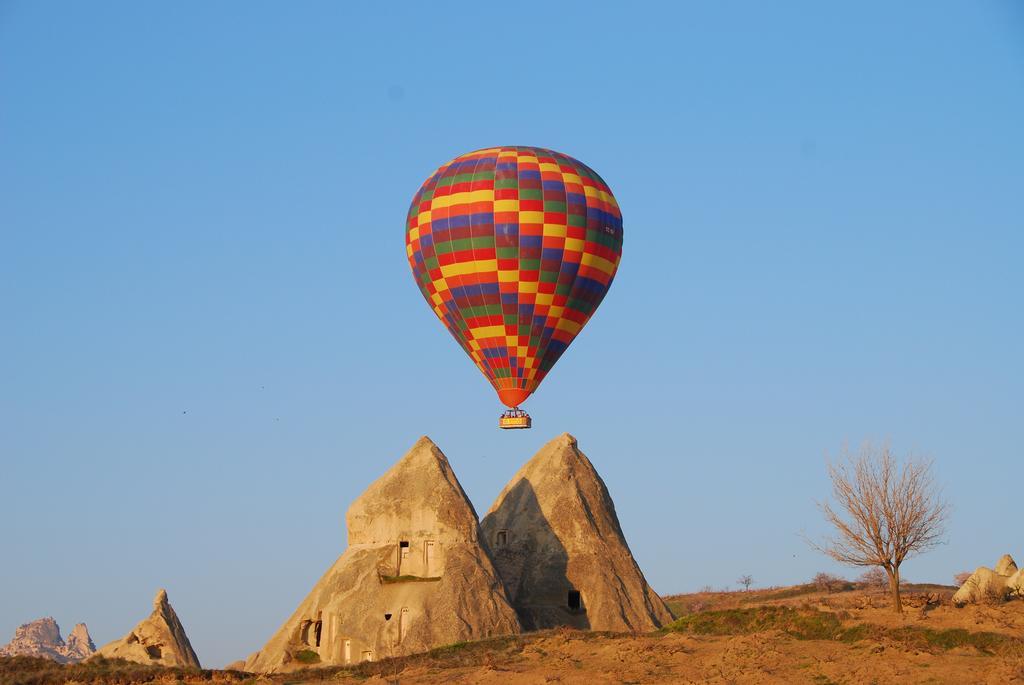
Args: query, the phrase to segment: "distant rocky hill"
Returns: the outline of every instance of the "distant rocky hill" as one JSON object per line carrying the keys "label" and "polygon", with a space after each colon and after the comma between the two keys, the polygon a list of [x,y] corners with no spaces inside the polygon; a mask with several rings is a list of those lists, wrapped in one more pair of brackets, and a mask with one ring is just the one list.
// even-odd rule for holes
{"label": "distant rocky hill", "polygon": [[0,649],[0,656],[32,656],[48,658],[63,664],[80,662],[90,656],[97,650],[84,623],[78,623],[70,633],[66,642],[62,639],[59,626],[52,617],[45,617],[17,627],[14,639]]}

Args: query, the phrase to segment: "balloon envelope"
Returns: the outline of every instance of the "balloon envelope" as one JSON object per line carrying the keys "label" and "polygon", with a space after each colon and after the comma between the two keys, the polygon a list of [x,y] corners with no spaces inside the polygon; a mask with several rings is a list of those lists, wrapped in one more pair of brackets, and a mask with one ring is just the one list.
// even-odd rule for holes
{"label": "balloon envelope", "polygon": [[442,166],[428,178],[413,198],[406,223],[407,254],[417,285],[434,312],[491,383],[505,405],[517,408],[537,387],[595,311],[610,286],[620,262],[623,236],[621,212],[608,186],[592,169],[565,154],[534,147],[495,147],[467,153]]}

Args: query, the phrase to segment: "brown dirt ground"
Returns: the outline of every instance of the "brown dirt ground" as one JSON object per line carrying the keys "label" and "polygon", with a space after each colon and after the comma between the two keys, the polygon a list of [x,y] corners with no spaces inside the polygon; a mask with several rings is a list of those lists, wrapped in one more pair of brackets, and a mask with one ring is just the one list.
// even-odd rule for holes
{"label": "brown dirt ground", "polygon": [[[439,684],[470,683],[508,685],[551,683],[595,685],[629,683],[813,684],[964,683],[1024,683],[1024,601],[956,608],[948,601],[953,589],[939,586],[911,586],[905,595],[907,610],[901,617],[890,611],[886,595],[858,590],[833,593],[818,592],[812,585],[770,590],[682,595],[666,598],[674,611],[698,620],[728,615],[730,611],[747,610],[744,615],[771,616],[774,607],[788,607],[798,614],[842,633],[841,638],[810,637],[789,625],[727,629],[712,634],[690,631],[639,635],[594,633],[560,630],[451,646],[425,654],[347,668],[311,669],[266,677],[234,672],[209,672],[201,676],[154,672],[147,682],[185,683],[214,681],[273,685],[306,683]],[[108,670],[104,676],[76,678],[79,682],[129,682]],[[20,680],[8,672],[14,679],[0,677],[1,682],[40,683],[66,680]],[[948,640],[929,641],[936,636],[953,636]]]}
{"label": "brown dirt ground", "polygon": [[[465,683],[512,685],[551,683],[596,685],[630,683],[843,684],[870,685],[874,683],[1024,683],[1024,600],[997,605],[956,608],[949,600],[954,589],[940,586],[909,586],[904,594],[905,612],[901,617],[892,611],[886,594],[857,590],[833,593],[819,592],[810,585],[775,590],[681,595],[667,598],[676,613],[696,601],[703,612],[771,606],[827,612],[842,618],[842,626],[868,624],[894,630],[912,627],[938,631],[960,628],[971,633],[992,632],[1022,641],[992,654],[968,645],[947,649],[915,647],[894,636],[883,635],[850,643],[834,640],[798,639],[776,629],[733,635],[708,635],[677,633],[631,636],[558,631],[526,637],[520,652],[496,649],[467,659],[479,662],[444,667],[439,663],[378,664],[378,673],[361,682],[376,685],[399,682],[403,685]],[[333,673],[333,681],[353,682],[363,674]]]}

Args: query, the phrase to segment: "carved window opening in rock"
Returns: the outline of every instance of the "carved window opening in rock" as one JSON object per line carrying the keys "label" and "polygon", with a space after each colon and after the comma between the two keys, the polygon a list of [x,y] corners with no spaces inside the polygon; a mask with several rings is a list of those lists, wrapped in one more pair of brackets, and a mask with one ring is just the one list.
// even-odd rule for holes
{"label": "carved window opening in rock", "polygon": [[312,646],[310,639],[310,629],[313,624],[312,620],[306,619],[301,622],[300,627],[299,639],[302,644]]}
{"label": "carved window opening in rock", "polygon": [[505,547],[507,544],[508,534],[508,530],[498,530],[496,538],[496,547]]}
{"label": "carved window opening in rock", "polygon": [[577,590],[569,590],[568,593],[567,602],[568,608],[572,611],[580,611],[582,608],[581,592]]}
{"label": "carved window opening in rock", "polygon": [[351,640],[347,638],[344,642],[344,664],[351,664]]}
{"label": "carved window opening in rock", "polygon": [[361,656],[363,662],[369,662],[373,661],[373,654],[372,650],[363,650]]}
{"label": "carved window opening in rock", "polygon": [[319,648],[321,643],[322,627],[322,620],[318,620],[314,624],[314,628],[315,646]]}
{"label": "carved window opening in rock", "polygon": [[160,659],[162,654],[161,648],[156,645],[150,645],[145,648],[148,655],[151,659]]}
{"label": "carved window opening in rock", "polygon": [[139,642],[139,639],[137,635],[133,632],[127,637],[126,641],[129,645],[130,644]]}
{"label": "carved window opening in rock", "polygon": [[402,575],[401,568],[403,563],[408,556],[410,548],[410,544],[409,541],[399,541],[399,550],[398,567],[395,575]]}
{"label": "carved window opening in rock", "polygon": [[409,607],[402,607],[400,612],[399,621],[399,642],[401,643],[404,639],[408,630],[409,624]]}

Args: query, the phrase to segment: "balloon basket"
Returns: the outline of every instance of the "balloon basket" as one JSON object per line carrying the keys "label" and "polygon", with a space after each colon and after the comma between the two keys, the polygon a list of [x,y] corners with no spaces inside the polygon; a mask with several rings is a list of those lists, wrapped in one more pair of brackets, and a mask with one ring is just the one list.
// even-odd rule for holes
{"label": "balloon basket", "polygon": [[516,408],[507,411],[502,414],[499,419],[499,428],[504,429],[530,429],[532,425],[532,418],[524,411]]}

